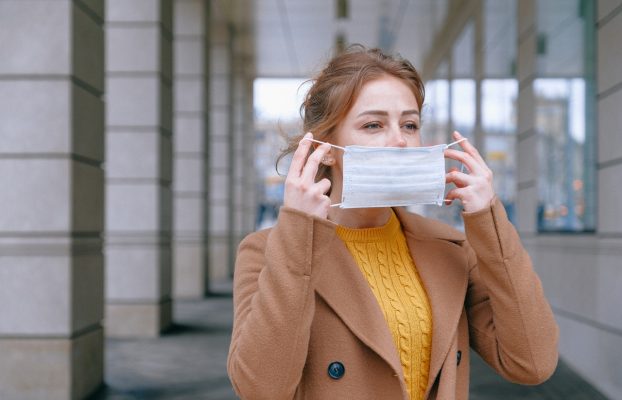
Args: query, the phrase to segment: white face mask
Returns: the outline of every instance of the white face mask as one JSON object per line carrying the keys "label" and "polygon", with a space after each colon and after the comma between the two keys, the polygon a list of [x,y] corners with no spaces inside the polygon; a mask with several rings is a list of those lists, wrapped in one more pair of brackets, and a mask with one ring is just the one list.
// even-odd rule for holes
{"label": "white face mask", "polygon": [[445,168],[444,149],[466,139],[462,139],[454,143],[425,147],[408,147],[404,148],[390,147],[349,146],[343,147],[331,145],[344,151],[343,162],[343,176],[342,203],[332,205],[342,208],[358,208],[404,206],[423,204],[432,204],[443,205],[445,188]]}

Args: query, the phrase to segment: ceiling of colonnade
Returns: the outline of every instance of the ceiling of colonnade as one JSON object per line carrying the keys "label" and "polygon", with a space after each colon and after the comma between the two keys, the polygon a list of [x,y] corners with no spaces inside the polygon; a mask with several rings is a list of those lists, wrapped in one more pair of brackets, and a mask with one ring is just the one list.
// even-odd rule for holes
{"label": "ceiling of colonnade", "polygon": [[[399,53],[413,62],[415,66],[422,67],[425,56],[447,12],[448,0],[254,0],[254,44],[256,60],[256,74],[260,77],[309,77],[321,67],[332,55],[339,36],[346,44],[360,43],[370,47],[379,47]],[[347,12],[345,18],[339,18],[340,3],[346,5]]]}

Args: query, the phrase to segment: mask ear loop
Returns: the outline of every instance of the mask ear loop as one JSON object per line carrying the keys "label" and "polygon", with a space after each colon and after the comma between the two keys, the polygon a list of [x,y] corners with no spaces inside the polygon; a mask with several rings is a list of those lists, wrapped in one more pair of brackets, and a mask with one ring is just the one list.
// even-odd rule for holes
{"label": "mask ear loop", "polygon": [[340,149],[344,151],[346,150],[344,147],[338,146],[330,143],[317,140],[309,138],[303,138],[303,140],[307,140],[313,142],[315,142],[321,144],[328,144],[333,147]]}
{"label": "mask ear loop", "polygon": [[[467,138],[463,138],[461,139],[453,142],[447,145],[447,149],[448,148],[455,145],[467,140]],[[463,173],[464,171],[464,165],[465,164],[461,163],[461,167],[460,172]]]}
{"label": "mask ear loop", "polygon": [[[463,138],[461,139],[448,144],[447,145],[446,147],[448,148],[455,145],[467,140],[467,138]],[[465,164],[461,163],[461,167],[460,172],[463,173],[464,171],[464,165]],[[448,199],[444,199],[444,202],[451,201]]]}
{"label": "mask ear loop", "polygon": [[462,139],[455,141],[451,143],[447,144],[447,148],[448,148],[455,145],[467,140],[467,138],[462,138]]}

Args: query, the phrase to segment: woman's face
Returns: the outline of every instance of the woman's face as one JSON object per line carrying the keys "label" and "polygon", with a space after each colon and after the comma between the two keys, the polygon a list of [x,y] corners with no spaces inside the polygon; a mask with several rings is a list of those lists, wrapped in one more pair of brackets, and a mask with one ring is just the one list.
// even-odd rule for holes
{"label": "woman's face", "polygon": [[421,145],[420,134],[420,111],[415,97],[411,89],[400,79],[388,75],[377,79],[370,81],[363,86],[354,104],[341,123],[337,126],[336,134],[331,142],[340,146],[355,145],[385,147],[413,147]]}

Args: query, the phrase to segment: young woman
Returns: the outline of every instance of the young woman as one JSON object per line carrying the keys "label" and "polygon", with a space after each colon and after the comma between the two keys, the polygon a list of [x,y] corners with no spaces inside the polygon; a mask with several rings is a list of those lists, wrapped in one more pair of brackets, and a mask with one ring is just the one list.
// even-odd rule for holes
{"label": "young woman", "polygon": [[[288,151],[295,151],[285,184],[284,204],[275,227],[249,235],[240,245],[234,279],[234,323],[227,370],[237,394],[246,399],[468,399],[469,346],[500,374],[511,381],[534,385],[546,380],[556,368],[558,329],[530,260],[493,189],[492,173],[476,149],[467,140],[461,143],[462,150],[446,149],[444,156],[464,163],[467,172],[452,171],[446,174],[446,182],[457,186],[446,194],[448,201],[461,200],[466,235],[441,223],[406,211],[400,207],[374,207],[348,208],[330,207],[341,202],[345,175],[342,149],[352,145],[400,148],[421,147],[420,131],[424,86],[416,70],[408,61],[356,46],[331,60],[314,80],[303,105],[305,135],[297,138]],[[375,183],[375,190],[382,191],[384,185]],[[331,143],[319,145],[309,139]]]}

